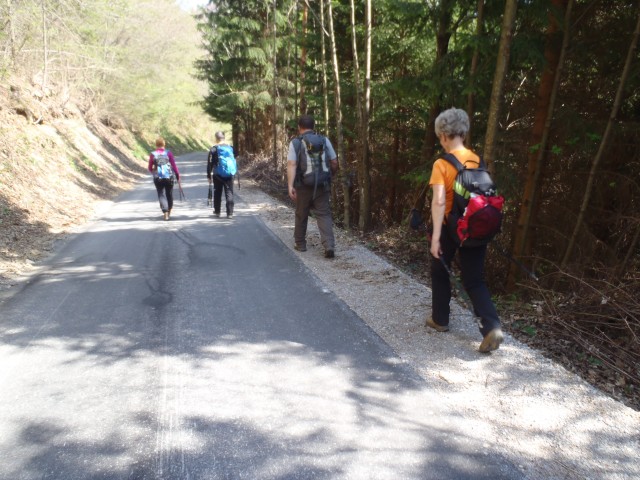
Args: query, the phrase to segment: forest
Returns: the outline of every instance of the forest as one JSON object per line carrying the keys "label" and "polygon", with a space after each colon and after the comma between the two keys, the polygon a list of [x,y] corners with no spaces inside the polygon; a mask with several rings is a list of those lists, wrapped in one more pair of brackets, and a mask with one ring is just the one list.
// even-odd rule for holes
{"label": "forest", "polygon": [[[553,344],[554,357],[583,364],[579,374],[602,383],[613,396],[637,397],[640,380],[640,266],[639,161],[640,67],[637,45],[640,28],[640,2],[623,0],[337,0],[211,1],[197,15],[206,53],[196,64],[199,77],[209,85],[203,108],[210,116],[232,124],[234,145],[255,165],[260,164],[264,186],[283,187],[285,148],[295,132],[296,118],[303,113],[315,115],[318,130],[329,136],[338,154],[340,171],[332,186],[335,222],[373,244],[375,238],[385,238],[384,250],[403,250],[415,269],[416,257],[428,262],[425,239],[411,241],[406,223],[412,207],[429,217],[428,180],[431,166],[441,153],[433,128],[436,115],[453,106],[467,110],[473,124],[467,144],[484,157],[506,201],[506,217],[488,266],[487,277],[507,308],[510,299],[541,313],[530,320],[512,322],[511,329],[534,344]],[[526,272],[536,272],[537,282]]]}

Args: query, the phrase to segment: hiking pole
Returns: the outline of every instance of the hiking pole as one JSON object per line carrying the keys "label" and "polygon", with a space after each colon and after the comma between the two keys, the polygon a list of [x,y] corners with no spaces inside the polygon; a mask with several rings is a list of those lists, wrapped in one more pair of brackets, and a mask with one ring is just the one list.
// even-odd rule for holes
{"label": "hiking pole", "polygon": [[[428,241],[429,239],[429,235],[428,228],[425,222],[424,222],[420,213],[416,208],[412,208],[410,215],[409,222],[411,229],[418,232],[426,232]],[[495,247],[498,252],[506,258],[515,264],[534,281],[538,282],[539,278],[534,273],[528,269],[519,261],[510,254],[496,242],[492,242],[491,245]]]}
{"label": "hiking pole", "polygon": [[181,181],[178,179],[177,181],[179,189],[180,199],[182,201],[187,200],[186,195],[185,195],[181,185]]}
{"label": "hiking pole", "polygon": [[240,180],[239,167],[237,165],[237,161],[236,164],[236,172],[238,187],[239,190],[240,188]]}
{"label": "hiking pole", "polygon": [[[475,316],[475,309],[474,309],[470,298],[460,282],[453,272],[451,268],[447,265],[442,256],[439,256],[438,259],[444,268],[463,302],[469,311]],[[411,228],[418,232],[424,232],[429,243],[431,242],[431,233],[428,227],[417,208],[412,208],[409,223]]]}
{"label": "hiking pole", "polygon": [[207,206],[211,206],[213,202],[213,186],[210,182],[209,186],[207,204]]}
{"label": "hiking pole", "polygon": [[453,282],[455,287],[466,306],[469,311],[475,316],[475,309],[474,309],[470,298],[460,282],[451,269],[440,255],[439,260],[447,272],[450,278]]}
{"label": "hiking pole", "polygon": [[539,279],[533,272],[528,269],[519,261],[511,255],[497,243],[492,244],[502,256],[503,255],[506,258],[511,261],[515,264],[525,273],[532,279],[538,283]]}

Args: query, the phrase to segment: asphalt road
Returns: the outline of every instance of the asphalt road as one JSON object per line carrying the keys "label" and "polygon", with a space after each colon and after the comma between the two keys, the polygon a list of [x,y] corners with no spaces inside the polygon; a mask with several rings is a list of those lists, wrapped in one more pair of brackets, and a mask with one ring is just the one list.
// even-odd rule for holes
{"label": "asphalt road", "polygon": [[119,199],[101,218],[61,246],[28,283],[0,303],[0,479],[470,479],[523,478],[518,469],[484,442],[464,431],[464,418],[450,405],[441,405],[418,376],[319,280],[266,228],[248,206],[238,203],[234,220],[214,219],[206,205],[205,154],[191,154],[178,159],[188,200],[176,203],[171,221],[164,223],[150,179]]}

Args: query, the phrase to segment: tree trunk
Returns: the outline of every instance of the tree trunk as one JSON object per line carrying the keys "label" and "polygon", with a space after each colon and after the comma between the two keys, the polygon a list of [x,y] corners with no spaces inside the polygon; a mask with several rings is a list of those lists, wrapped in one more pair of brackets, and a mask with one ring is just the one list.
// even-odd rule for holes
{"label": "tree trunk", "polygon": [[46,0],[41,0],[42,26],[43,50],[43,69],[42,84],[43,94],[47,87],[48,79],[48,34],[47,30],[46,9]]}
{"label": "tree trunk", "polygon": [[305,87],[306,74],[307,52],[306,43],[308,19],[308,5],[305,1],[303,8],[302,31],[302,44],[300,60],[300,114],[307,114],[307,105]]}
{"label": "tree trunk", "polygon": [[478,0],[477,9],[475,44],[474,52],[472,58],[469,75],[469,92],[467,100],[467,112],[470,122],[470,127],[465,142],[468,148],[471,148],[473,144],[473,120],[475,112],[475,77],[477,70],[480,54],[479,44],[483,35],[484,27],[484,12],[485,0]]}
{"label": "tree trunk", "polygon": [[356,94],[357,129],[360,137],[357,141],[357,150],[360,158],[358,164],[359,194],[359,210],[358,225],[361,232],[370,229],[371,223],[371,182],[368,149],[368,137],[369,133],[368,120],[370,94],[371,44],[371,9],[370,0],[366,2],[366,57],[365,90],[361,89],[355,18],[355,1],[350,0],[351,12],[352,47],[354,66],[354,79]]}
{"label": "tree trunk", "polygon": [[17,53],[16,46],[15,25],[13,13],[13,0],[7,0],[7,12],[9,27],[10,53],[11,51],[11,63],[12,67],[15,66]]}
{"label": "tree trunk", "polygon": [[[525,182],[520,211],[514,235],[513,250],[514,257],[519,258],[530,250],[530,231],[534,208],[537,200],[536,193],[539,189],[541,172],[545,160],[549,135],[563,64],[570,38],[570,25],[573,0],[553,0],[552,9],[549,13],[549,25],[547,29],[545,51],[545,67],[540,82],[532,132],[531,146],[538,145],[538,149],[534,151],[530,150],[528,157],[527,177]],[[518,272],[517,266],[513,262],[510,267],[506,286],[510,290],[514,288]],[[564,13],[563,39],[559,43],[559,25],[557,13]]]}
{"label": "tree trunk", "polygon": [[[357,41],[355,19],[355,4],[354,0],[350,0],[350,17],[351,37],[353,61],[353,68],[355,92],[356,104],[356,120],[357,130],[362,136],[362,110],[363,112],[362,103],[362,99],[360,79],[359,58],[358,59]],[[361,139],[356,138],[356,148],[359,154],[360,152]]]}
{"label": "tree trunk", "polygon": [[[434,64],[434,71],[437,70],[437,66],[441,63],[448,52],[449,44],[451,36],[451,28],[452,14],[455,2],[451,0],[442,0],[438,19],[438,29],[436,35],[436,58]],[[424,162],[430,162],[434,156],[436,140],[434,128],[435,119],[442,109],[441,106],[441,97],[439,94],[430,108],[425,135],[425,142],[423,146],[423,158]]]}
{"label": "tree trunk", "polygon": [[[450,0],[442,0],[440,7],[440,12],[438,18],[438,30],[436,36],[436,58],[434,64],[434,70],[442,61],[448,52],[450,38],[451,36],[451,22],[454,3]],[[433,158],[435,151],[436,137],[434,127],[436,117],[441,112],[440,96],[438,96],[430,108],[429,113],[422,152],[423,161],[428,164]],[[428,184],[421,188],[412,207],[421,212],[425,209],[427,195],[429,188]]]}
{"label": "tree trunk", "polygon": [[[284,132],[284,136],[289,136],[288,128],[289,112],[288,106],[290,78],[291,70],[291,60],[292,42],[287,42],[287,55],[286,72],[282,88],[283,92],[282,96],[285,100],[282,105],[281,128],[281,132]],[[282,170],[282,174],[283,180],[285,180],[286,174],[286,162],[284,162]],[[293,30],[289,16],[288,23],[289,28],[288,33],[289,37]],[[293,1],[291,5],[293,6]]]}
{"label": "tree trunk", "polygon": [[337,149],[338,160],[340,164],[340,176],[342,183],[344,198],[344,223],[345,229],[350,229],[350,206],[349,179],[346,160],[344,154],[344,143],[342,129],[342,116],[340,80],[337,52],[333,22],[333,17],[332,0],[327,0],[327,10],[330,41],[334,79],[334,108],[336,119]]}
{"label": "tree trunk", "polygon": [[298,118],[300,114],[298,106],[299,106],[299,97],[298,58],[299,31],[298,26],[298,22],[299,0],[295,0],[294,19],[295,17],[295,36],[294,69],[294,118]]}
{"label": "tree trunk", "polygon": [[277,99],[278,95],[277,86],[277,25],[276,17],[277,13],[277,0],[273,0],[273,80],[273,104],[272,106],[273,110],[272,121],[273,161],[274,171],[278,172],[279,167],[278,150],[278,133],[277,110]]}
{"label": "tree trunk", "polygon": [[621,105],[625,85],[630,73],[640,33],[640,2],[638,6],[638,17],[635,29],[633,33],[629,49],[610,116],[597,152],[590,169],[588,180],[586,185],[582,203],[577,217],[576,224],[563,257],[561,264],[561,269],[565,268],[571,256],[584,220],[593,189],[593,185],[598,168],[607,147],[608,142],[613,126]]}
{"label": "tree trunk", "polygon": [[325,15],[324,1],[320,0],[320,9],[321,13],[320,17],[321,31],[321,55],[322,77],[323,99],[324,127],[324,134],[329,135],[329,111],[328,88],[326,65],[326,52],[325,29],[326,28],[325,21],[326,16]]}
{"label": "tree trunk", "polygon": [[390,189],[388,197],[388,204],[387,217],[393,222],[396,218],[397,184],[398,185],[397,179],[398,175],[399,152],[400,144],[400,128],[399,123],[396,119],[393,132],[393,147],[391,153],[391,162]]}
{"label": "tree trunk", "polygon": [[365,72],[364,97],[362,115],[362,152],[360,188],[360,204],[359,227],[361,231],[365,232],[370,230],[372,221],[371,216],[371,165],[369,141],[370,133],[370,128],[369,121],[371,105],[371,68],[372,46],[372,4],[371,0],[366,0],[366,10],[365,21],[366,23]]}
{"label": "tree trunk", "polygon": [[494,158],[497,133],[498,129],[500,109],[503,93],[503,88],[508,66],[512,39],[513,29],[517,8],[517,0],[506,0],[501,31],[501,35],[496,68],[494,76],[485,138],[484,153],[484,158],[491,173],[495,173]]}
{"label": "tree trunk", "polygon": [[630,245],[626,255],[622,263],[618,266],[617,271],[617,277],[620,278],[622,277],[627,269],[632,257],[636,251],[637,246],[640,240],[640,224],[638,224],[634,237]]}

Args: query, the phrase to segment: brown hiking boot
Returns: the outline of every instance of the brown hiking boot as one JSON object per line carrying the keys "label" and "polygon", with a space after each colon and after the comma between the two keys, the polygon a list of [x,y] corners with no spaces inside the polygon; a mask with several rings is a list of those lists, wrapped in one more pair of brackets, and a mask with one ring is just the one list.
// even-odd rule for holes
{"label": "brown hiking boot", "polygon": [[164,212],[163,215],[165,221],[169,220],[169,212],[167,211],[168,212]]}
{"label": "brown hiking boot", "polygon": [[483,353],[487,353],[498,349],[500,345],[504,340],[504,336],[500,328],[497,328],[490,331],[484,338],[479,347],[479,352]]}
{"label": "brown hiking boot", "polygon": [[432,328],[439,332],[445,332],[449,331],[449,327],[447,326],[443,326],[436,323],[435,323],[431,317],[427,317],[426,321],[425,322],[425,326]]}

